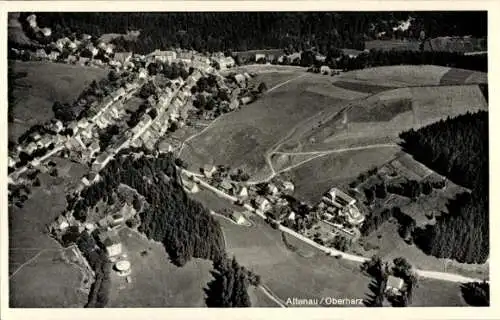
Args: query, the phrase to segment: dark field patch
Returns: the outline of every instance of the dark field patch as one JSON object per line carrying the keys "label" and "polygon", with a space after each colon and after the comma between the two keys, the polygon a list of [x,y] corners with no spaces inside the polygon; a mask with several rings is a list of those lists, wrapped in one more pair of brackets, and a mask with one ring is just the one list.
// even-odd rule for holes
{"label": "dark field patch", "polygon": [[466,83],[466,79],[475,71],[469,70],[453,68],[452,68],[447,72],[445,73],[441,79],[440,84],[443,85],[463,84]]}
{"label": "dark field patch", "polygon": [[345,81],[339,80],[341,81],[337,81],[333,82],[333,85],[340,88],[366,93],[374,94],[388,90],[395,89],[395,87],[383,86],[381,86],[373,84],[369,84],[352,82]]}
{"label": "dark field patch", "polygon": [[376,102],[374,106],[367,108],[361,112],[354,107],[353,112],[350,112],[349,117],[349,121],[354,122],[387,122],[391,120],[398,115],[405,112],[412,110],[412,101],[409,99],[396,99],[390,100],[380,101]]}

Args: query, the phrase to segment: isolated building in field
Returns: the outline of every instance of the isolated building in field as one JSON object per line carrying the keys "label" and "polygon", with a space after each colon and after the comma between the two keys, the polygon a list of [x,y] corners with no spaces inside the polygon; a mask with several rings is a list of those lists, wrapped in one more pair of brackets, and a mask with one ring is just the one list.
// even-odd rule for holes
{"label": "isolated building in field", "polygon": [[288,181],[283,181],[282,184],[283,190],[287,192],[293,192],[294,190],[294,184],[292,182]]}
{"label": "isolated building in field", "polygon": [[124,276],[125,277],[131,274],[131,265],[129,261],[127,260],[119,260],[115,265],[115,269],[118,273],[120,276]]}
{"label": "isolated building in field", "polygon": [[231,219],[238,224],[243,224],[247,221],[241,212],[233,211],[231,215]]}
{"label": "isolated building in field", "polygon": [[183,183],[183,187],[185,191],[191,193],[195,193],[199,192],[199,188],[197,183],[194,181],[188,178],[184,178],[182,179]]}
{"label": "isolated building in field", "polygon": [[401,294],[401,291],[404,285],[404,281],[401,278],[390,275],[389,275],[386,286],[385,290],[386,294],[394,295],[398,295]]}

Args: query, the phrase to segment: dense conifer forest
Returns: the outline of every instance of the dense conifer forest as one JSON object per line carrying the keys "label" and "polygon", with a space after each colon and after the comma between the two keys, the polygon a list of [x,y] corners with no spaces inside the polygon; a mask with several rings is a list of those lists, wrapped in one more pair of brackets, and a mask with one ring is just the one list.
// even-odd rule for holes
{"label": "dense conifer forest", "polygon": [[[130,30],[141,30],[141,35],[138,40],[136,49],[149,52],[158,48],[167,48],[173,46],[188,48],[193,48],[198,51],[242,51],[254,49],[276,48],[291,49],[296,51],[314,46],[321,52],[325,53],[332,47],[364,50],[364,41],[374,39],[379,32],[386,32],[385,36],[390,39],[399,39],[403,38],[416,39],[421,36],[420,32],[424,29],[426,37],[471,35],[477,37],[486,37],[487,23],[486,12],[439,12],[434,12],[290,12],[193,12],[188,14],[179,12],[165,13],[75,13],[37,13],[39,25],[51,26],[55,36],[73,31],[86,33],[98,36],[105,33],[124,33]],[[407,30],[392,30],[402,20],[407,20],[411,15],[414,19]],[[20,17],[23,22],[29,13],[25,13]]]}
{"label": "dense conifer forest", "polygon": [[488,204],[489,200],[488,121],[488,112],[481,111],[473,114],[469,113],[450,119],[443,120],[418,130],[410,130],[402,133],[400,137],[404,140],[403,147],[418,160],[454,182],[470,189],[472,193],[464,193],[460,194],[448,204],[449,214],[444,214],[437,218],[436,224],[419,231],[415,241],[423,250],[436,257],[456,259],[460,262],[473,263],[484,263],[489,257],[489,211]]}
{"label": "dense conifer forest", "polygon": [[214,278],[208,285],[208,288],[205,290],[207,295],[206,300],[207,307],[215,307],[219,308],[224,307],[250,307],[251,303],[247,291],[250,284],[249,275],[248,271],[237,263],[236,259],[234,257],[230,260],[226,258],[214,264],[214,270],[212,274]]}

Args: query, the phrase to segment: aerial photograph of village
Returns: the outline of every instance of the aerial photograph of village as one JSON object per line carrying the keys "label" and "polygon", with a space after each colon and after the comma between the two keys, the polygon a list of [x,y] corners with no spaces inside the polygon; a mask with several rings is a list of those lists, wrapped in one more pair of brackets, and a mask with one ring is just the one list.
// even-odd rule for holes
{"label": "aerial photograph of village", "polygon": [[9,308],[258,308],[473,307],[490,306],[489,267],[488,11],[192,12],[39,12],[8,12],[8,280]]}

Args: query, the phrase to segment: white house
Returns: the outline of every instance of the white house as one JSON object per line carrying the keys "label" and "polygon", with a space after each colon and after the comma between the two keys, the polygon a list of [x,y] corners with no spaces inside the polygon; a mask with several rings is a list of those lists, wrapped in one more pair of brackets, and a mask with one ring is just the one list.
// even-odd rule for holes
{"label": "white house", "polygon": [[268,189],[268,192],[272,195],[274,196],[278,194],[279,191],[276,185],[272,183],[271,183],[267,185]]}
{"label": "white house", "polygon": [[387,280],[386,288],[385,290],[386,294],[397,295],[399,295],[404,285],[404,281],[401,278],[390,275],[389,276]]}
{"label": "white house", "polygon": [[283,181],[282,184],[284,190],[286,191],[293,192],[294,190],[294,184],[292,182],[288,181]]}
{"label": "white house", "polygon": [[247,221],[246,220],[242,213],[234,211],[231,215],[231,219],[237,223],[238,224],[243,224]]}
{"label": "white house", "polygon": [[258,209],[263,212],[265,212],[271,209],[271,205],[269,201],[265,198],[263,197],[259,197],[255,200],[256,206],[257,204],[257,209]]}
{"label": "white house", "polygon": [[208,178],[211,178],[214,172],[215,174],[216,170],[216,167],[213,165],[208,165],[208,164],[204,166],[202,170],[203,170],[203,174]]}
{"label": "white house", "polygon": [[244,186],[239,190],[238,195],[238,197],[241,198],[246,199],[248,196],[248,189]]}

